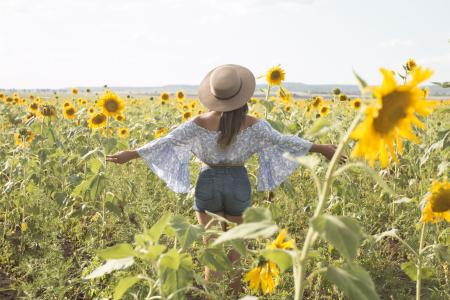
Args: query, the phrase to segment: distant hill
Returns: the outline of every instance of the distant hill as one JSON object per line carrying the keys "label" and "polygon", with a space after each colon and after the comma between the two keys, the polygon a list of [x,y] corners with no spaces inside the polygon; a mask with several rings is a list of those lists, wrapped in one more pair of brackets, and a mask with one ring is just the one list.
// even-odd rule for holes
{"label": "distant hill", "polygon": [[[344,93],[351,96],[356,96],[360,94],[359,89],[357,85],[329,84],[307,84],[296,82],[287,82],[282,85],[288,90],[297,96],[303,96],[307,97],[313,95],[329,95],[333,89],[338,88]],[[175,84],[173,85],[169,85],[150,87],[117,87],[111,86],[110,88],[115,91],[122,94],[134,94],[157,95],[163,91],[174,93],[179,90],[183,90],[189,96],[197,96],[198,85],[191,85]],[[446,89],[435,85],[428,85],[430,93],[428,94],[432,97],[450,97],[450,88]],[[18,89],[12,90],[2,90],[8,92],[51,92],[55,91],[61,93],[66,92],[70,92],[72,88],[53,89],[22,90]],[[80,92],[85,90],[88,88],[93,92],[101,92],[104,87],[78,87]],[[261,89],[266,88],[266,84],[258,84],[255,93],[257,95],[263,95]]]}

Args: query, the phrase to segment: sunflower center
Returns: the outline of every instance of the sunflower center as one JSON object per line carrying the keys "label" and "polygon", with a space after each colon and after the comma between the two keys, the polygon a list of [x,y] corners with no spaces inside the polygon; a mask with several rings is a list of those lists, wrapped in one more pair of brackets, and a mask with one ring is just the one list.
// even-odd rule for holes
{"label": "sunflower center", "polygon": [[167,99],[168,101],[169,95],[168,94],[164,94],[161,96],[162,100],[166,101]]}
{"label": "sunflower center", "polygon": [[441,213],[450,210],[450,188],[440,188],[436,193],[435,195],[433,192],[431,199],[431,207],[433,212],[436,212]]}
{"label": "sunflower center", "polygon": [[115,99],[110,99],[105,102],[105,107],[109,112],[113,112],[117,111],[117,110],[119,106],[117,102],[117,101],[113,100]]}
{"label": "sunflower center", "polygon": [[361,105],[361,103],[359,102],[355,102],[354,105],[354,107],[359,108]]}
{"label": "sunflower center", "polygon": [[270,76],[271,79],[274,80],[279,80],[281,78],[281,74],[280,71],[276,70],[272,72]]}
{"label": "sunflower center", "polygon": [[103,115],[103,114],[99,114],[95,116],[92,121],[95,124],[101,124],[106,120],[106,116]]}
{"label": "sunflower center", "polygon": [[67,114],[69,115],[73,115],[75,112],[76,111],[72,108],[68,108],[66,111]]}
{"label": "sunflower center", "polygon": [[385,134],[389,132],[398,125],[399,122],[407,116],[406,112],[409,106],[411,96],[409,92],[400,91],[395,91],[383,97],[382,102],[382,107],[379,112],[378,117],[374,118],[374,127],[376,131],[382,134]]}

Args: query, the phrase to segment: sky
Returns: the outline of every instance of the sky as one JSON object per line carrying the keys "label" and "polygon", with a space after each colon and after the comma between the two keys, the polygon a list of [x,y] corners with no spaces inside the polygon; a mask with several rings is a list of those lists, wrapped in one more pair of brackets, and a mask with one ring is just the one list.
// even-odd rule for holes
{"label": "sky", "polygon": [[210,69],[225,63],[241,64],[252,70],[257,77],[263,75],[270,67],[280,64],[286,72],[286,81],[313,84],[356,84],[353,69],[370,84],[381,83],[380,66],[400,71],[401,65],[412,56],[418,64],[434,69],[433,81],[450,81],[450,0],[203,0],[0,0],[0,88],[63,88],[77,86],[157,86],[169,84],[198,84]]}

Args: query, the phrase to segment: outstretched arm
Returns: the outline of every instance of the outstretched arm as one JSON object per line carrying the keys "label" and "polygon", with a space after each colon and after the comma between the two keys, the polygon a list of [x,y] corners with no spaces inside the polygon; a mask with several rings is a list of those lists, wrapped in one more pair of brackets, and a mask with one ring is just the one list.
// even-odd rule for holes
{"label": "outstretched arm", "polygon": [[135,150],[125,150],[127,151],[122,151],[112,155],[107,155],[106,157],[106,161],[114,162],[115,163],[122,164],[137,158],[140,157],[137,151]]}
{"label": "outstretched arm", "polygon": [[[336,150],[337,146],[332,144],[313,144],[310,149],[311,154],[312,153],[317,153],[321,154],[327,158],[329,160],[331,160]],[[347,159],[347,157],[343,155],[342,154],[338,161],[341,163],[345,163]]]}

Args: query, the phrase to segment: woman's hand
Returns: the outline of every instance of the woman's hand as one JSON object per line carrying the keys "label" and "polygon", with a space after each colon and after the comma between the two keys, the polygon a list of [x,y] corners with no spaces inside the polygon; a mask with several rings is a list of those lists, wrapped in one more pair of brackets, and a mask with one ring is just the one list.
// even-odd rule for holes
{"label": "woman's hand", "polygon": [[127,162],[131,160],[139,157],[139,154],[134,150],[129,150],[125,151],[122,151],[112,155],[107,155],[106,157],[106,161],[114,162],[115,163],[122,164]]}
{"label": "woman's hand", "polygon": [[[319,153],[326,157],[329,160],[331,160],[334,155],[336,151],[337,146],[332,144],[313,144],[313,146],[311,148],[310,152],[314,152]],[[339,163],[344,163],[347,161],[347,157],[345,155],[341,155],[341,157],[339,159]]]}

